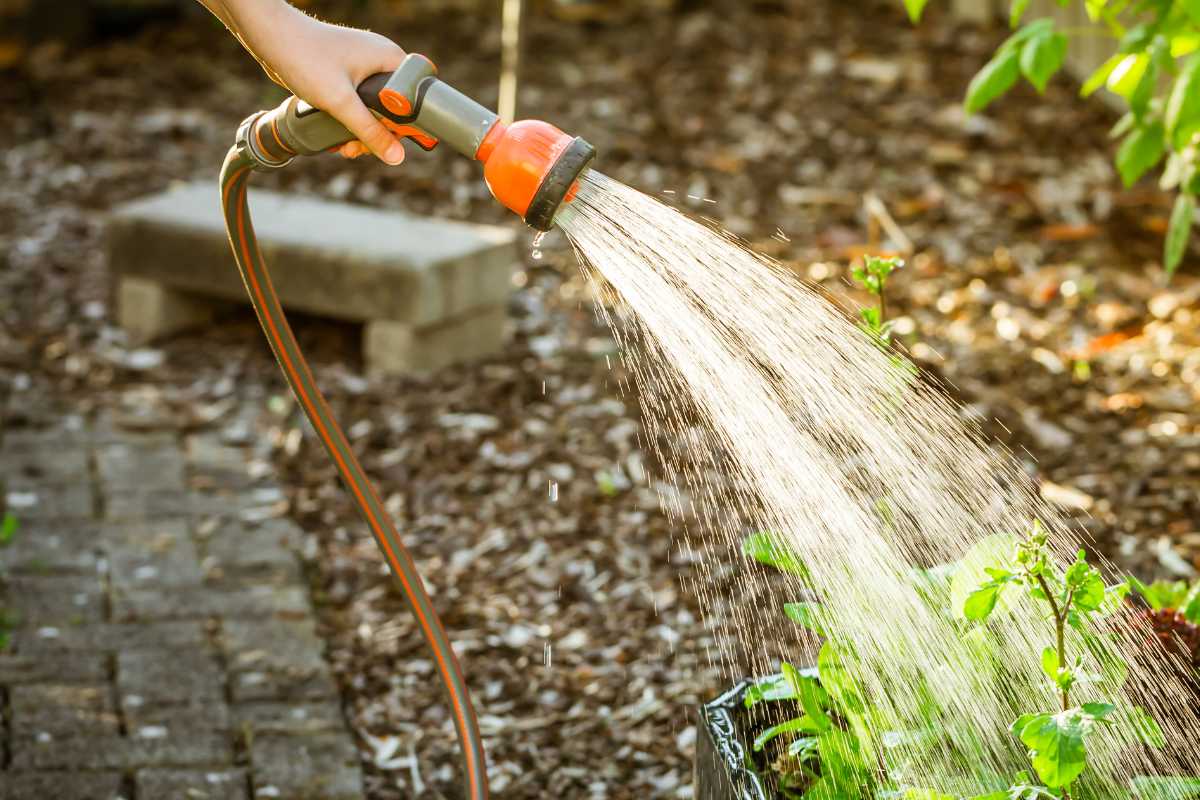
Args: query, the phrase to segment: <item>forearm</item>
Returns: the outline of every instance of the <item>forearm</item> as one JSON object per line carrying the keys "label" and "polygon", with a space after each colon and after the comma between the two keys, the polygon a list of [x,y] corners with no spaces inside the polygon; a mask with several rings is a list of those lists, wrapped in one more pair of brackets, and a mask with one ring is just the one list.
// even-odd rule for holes
{"label": "forearm", "polygon": [[272,66],[270,55],[270,31],[275,30],[290,16],[304,14],[284,0],[199,0],[213,15],[217,17],[259,63],[273,81],[285,86],[283,79]]}
{"label": "forearm", "polygon": [[225,25],[260,64],[271,79],[302,99],[334,116],[356,136],[359,142],[348,143],[342,150],[343,155],[356,155],[368,149],[390,164],[398,164],[403,158],[403,148],[399,140],[380,123],[358,97],[356,87],[371,74],[395,70],[404,58],[404,51],[394,43],[374,33],[321,22],[282,0],[199,0]]}

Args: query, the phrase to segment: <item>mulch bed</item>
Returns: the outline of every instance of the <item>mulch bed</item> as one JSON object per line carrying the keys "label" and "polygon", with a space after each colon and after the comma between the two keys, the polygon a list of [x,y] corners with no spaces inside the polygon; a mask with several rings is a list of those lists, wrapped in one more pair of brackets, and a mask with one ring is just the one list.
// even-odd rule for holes
{"label": "mulch bed", "polygon": [[[938,14],[912,30],[894,2],[730,2],[694,3],[676,16],[648,14],[624,26],[587,27],[533,17],[527,44],[521,114],[547,118],[597,144],[606,173],[721,223],[851,303],[847,264],[859,253],[896,247],[863,213],[862,193],[873,192],[917,249],[890,300],[909,350],[959,392],[968,412],[1047,484],[1049,494],[1079,517],[1106,556],[1146,577],[1200,568],[1200,290],[1194,254],[1168,288],[1155,265],[1170,199],[1147,186],[1120,191],[1106,133],[1115,116],[1057,79],[1042,99],[1022,88],[986,117],[965,120],[958,105],[963,86],[1004,32],[960,26]],[[729,678],[691,586],[699,556],[676,541],[652,486],[653,466],[638,445],[637,397],[619,392],[612,340],[590,313],[591,298],[560,236],[551,236],[525,265],[512,305],[515,333],[504,355],[421,379],[365,380],[350,327],[304,318],[297,325],[343,421],[396,516],[465,662],[487,735],[495,788],[505,797],[687,797],[695,706]],[[110,274],[101,243],[105,209],[179,179],[214,176],[240,116],[280,97],[230,38],[204,20],[146,29],[139,37],[67,52],[42,45],[23,62],[18,80],[0,80],[0,254],[0,364],[7,375],[7,425],[38,423],[51,396],[90,412],[116,409],[134,424],[244,426],[222,416],[231,387],[262,386],[261,447],[289,479],[292,509],[309,531],[310,574],[347,712],[361,734],[371,798],[458,796],[457,759],[431,663],[371,541],[289,402],[250,315],[237,311],[216,332],[178,338],[156,351],[130,350],[112,326]],[[511,224],[464,159],[416,153],[401,169],[321,158],[265,178],[260,184],[422,213]],[[444,76],[486,103],[494,102],[499,20],[463,14],[392,17],[377,8],[377,28],[441,62]],[[717,596],[748,567],[730,553]]]}

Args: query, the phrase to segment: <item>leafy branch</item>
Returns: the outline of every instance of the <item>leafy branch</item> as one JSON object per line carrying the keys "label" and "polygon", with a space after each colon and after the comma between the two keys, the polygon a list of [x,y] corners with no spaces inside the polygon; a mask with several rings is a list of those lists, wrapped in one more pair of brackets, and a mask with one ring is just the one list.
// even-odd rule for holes
{"label": "leafy branch", "polygon": [[[1161,189],[1177,191],[1164,242],[1163,263],[1168,278],[1177,270],[1184,256],[1195,220],[1200,183],[1200,3],[1195,0],[1079,0],[1093,26],[1083,29],[1059,28],[1050,16],[1024,22],[1031,0],[1010,0],[1009,22],[1014,31],[968,84],[964,102],[967,113],[978,113],[1012,88],[1023,77],[1041,94],[1064,63],[1071,39],[1098,36],[1112,39],[1114,53],[1083,82],[1079,95],[1087,98],[1103,88],[1121,98],[1129,109],[1113,129],[1112,137],[1122,139],[1114,159],[1122,181],[1127,188],[1166,159],[1160,179]],[[918,22],[929,0],[903,0],[911,21]],[[1055,0],[1063,8],[1071,6],[1073,0]]]}

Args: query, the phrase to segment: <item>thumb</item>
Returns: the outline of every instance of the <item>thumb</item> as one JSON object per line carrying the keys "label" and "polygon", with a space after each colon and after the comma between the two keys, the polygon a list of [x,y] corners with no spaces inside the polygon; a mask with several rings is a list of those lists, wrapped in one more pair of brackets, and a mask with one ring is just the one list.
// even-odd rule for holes
{"label": "thumb", "polygon": [[404,160],[405,152],[402,144],[372,113],[359,99],[357,95],[353,95],[335,115],[340,122],[379,159],[391,165],[398,165]]}

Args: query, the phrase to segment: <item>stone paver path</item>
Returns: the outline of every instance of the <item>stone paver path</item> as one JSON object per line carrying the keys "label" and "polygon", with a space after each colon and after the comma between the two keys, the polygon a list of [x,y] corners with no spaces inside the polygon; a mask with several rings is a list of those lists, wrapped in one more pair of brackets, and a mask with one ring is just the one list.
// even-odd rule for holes
{"label": "stone paver path", "polygon": [[325,659],[299,557],[301,530],[279,512],[283,495],[275,483],[249,475],[247,452],[214,433],[130,432],[69,417],[53,430],[9,430],[0,441],[0,471],[9,508],[22,521],[18,532],[0,552],[0,602],[11,641],[0,654],[0,697],[3,701],[3,753],[0,796],[10,800],[150,800],[160,798],[361,798],[362,780],[355,744],[345,725],[337,690]]}

